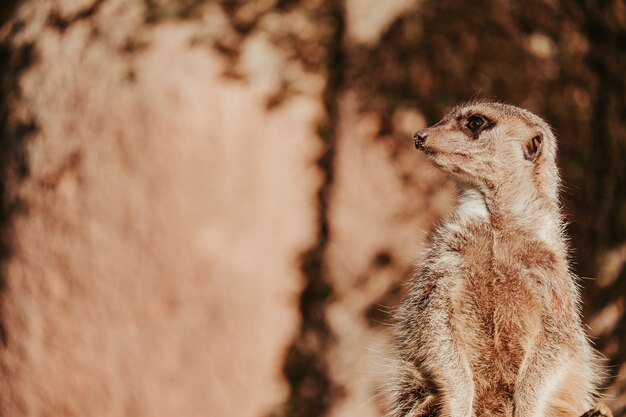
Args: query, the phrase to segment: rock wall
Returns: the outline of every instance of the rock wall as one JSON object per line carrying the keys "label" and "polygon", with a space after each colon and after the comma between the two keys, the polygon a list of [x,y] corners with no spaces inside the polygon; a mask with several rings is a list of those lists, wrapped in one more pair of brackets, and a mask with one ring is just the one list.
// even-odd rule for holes
{"label": "rock wall", "polygon": [[311,163],[322,151],[315,129],[322,112],[318,93],[304,93],[274,111],[266,110],[267,84],[277,63],[263,56],[264,40],[252,43],[242,53],[263,55],[255,74],[246,82],[224,77],[224,58],[205,44],[193,41],[206,29],[201,21],[146,24],[144,6],[131,2],[106,1],[76,5],[72,2],[25,2],[6,29],[13,59],[28,45],[30,65],[16,73],[6,128],[16,131],[6,138],[21,147],[24,173],[7,161],[5,200],[20,207],[11,213],[7,229],[12,237],[3,270],[0,415],[100,416],[227,416],[260,415],[284,400],[288,389],[281,372],[285,351],[293,338],[300,320],[293,304],[304,284],[296,258],[314,241],[316,230],[315,196],[322,176]]}
{"label": "rock wall", "polygon": [[533,1],[526,7],[487,0],[462,5],[453,1],[290,0],[230,1],[23,0],[0,7],[0,92],[1,166],[0,415],[21,416],[200,416],[319,417],[380,416],[385,407],[390,314],[404,295],[403,283],[414,271],[425,236],[453,204],[454,186],[413,150],[412,133],[438,119],[447,106],[475,97],[503,99],[541,113],[555,126],[561,142],[561,162],[566,184],[565,205],[573,221],[571,229],[578,272],[599,279],[585,282],[586,318],[598,346],[609,359],[608,401],[618,416],[626,413],[624,282],[624,132],[623,34],[620,0],[596,7],[590,3]]}

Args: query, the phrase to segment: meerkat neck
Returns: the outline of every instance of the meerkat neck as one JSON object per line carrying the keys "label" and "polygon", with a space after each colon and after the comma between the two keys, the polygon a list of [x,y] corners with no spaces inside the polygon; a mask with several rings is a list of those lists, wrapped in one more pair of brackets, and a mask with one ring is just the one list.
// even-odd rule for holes
{"label": "meerkat neck", "polygon": [[558,202],[540,194],[532,187],[520,187],[511,183],[504,184],[494,192],[486,202],[491,214],[492,223],[497,229],[523,230],[543,241],[555,249],[564,250],[563,223]]}
{"label": "meerkat neck", "polygon": [[458,204],[455,211],[456,220],[463,221],[474,219],[486,221],[490,221],[490,214],[486,204],[485,197],[478,189],[462,184],[458,184],[459,193],[458,196]]}
{"label": "meerkat neck", "polygon": [[476,220],[488,222],[497,230],[507,231],[505,230],[522,231],[538,238],[556,249],[566,251],[563,236],[563,223],[558,204],[540,196],[532,190],[504,186],[491,193],[482,192],[478,188],[464,184],[459,184],[459,192],[458,203],[455,213],[455,222],[463,222],[469,220]]}

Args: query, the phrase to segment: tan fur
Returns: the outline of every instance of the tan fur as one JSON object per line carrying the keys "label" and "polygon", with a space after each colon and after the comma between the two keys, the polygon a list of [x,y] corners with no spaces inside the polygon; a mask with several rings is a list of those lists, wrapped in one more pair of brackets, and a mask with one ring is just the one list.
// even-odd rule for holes
{"label": "tan fur", "polygon": [[[526,110],[498,103],[474,103],[456,108],[435,125],[419,133],[425,140],[419,143],[432,162],[458,179],[462,189],[459,205],[453,215],[433,233],[422,267],[414,279],[409,296],[399,311],[397,327],[398,375],[394,390],[395,404],[388,417],[416,417],[420,416],[465,417],[509,416],[516,417],[578,417],[594,405],[599,372],[597,355],[590,346],[580,320],[578,286],[569,268],[566,242],[558,197],[559,175],[556,163],[556,140],[550,128],[542,119]],[[489,123],[477,132],[468,128],[468,117],[478,114]],[[531,140],[539,135],[541,142],[537,152],[529,156]]]}

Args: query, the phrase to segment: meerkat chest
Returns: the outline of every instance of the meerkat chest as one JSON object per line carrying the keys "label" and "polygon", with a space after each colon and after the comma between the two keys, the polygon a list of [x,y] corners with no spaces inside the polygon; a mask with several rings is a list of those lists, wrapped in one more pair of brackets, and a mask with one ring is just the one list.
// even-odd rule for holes
{"label": "meerkat chest", "polygon": [[531,347],[542,326],[541,320],[543,304],[530,268],[519,262],[517,249],[501,246],[494,250],[494,244],[493,235],[487,230],[473,230],[457,248],[458,258],[458,269],[457,278],[450,293],[453,309],[453,325],[462,338],[474,367],[479,374],[500,376],[502,382],[513,382],[524,357]]}

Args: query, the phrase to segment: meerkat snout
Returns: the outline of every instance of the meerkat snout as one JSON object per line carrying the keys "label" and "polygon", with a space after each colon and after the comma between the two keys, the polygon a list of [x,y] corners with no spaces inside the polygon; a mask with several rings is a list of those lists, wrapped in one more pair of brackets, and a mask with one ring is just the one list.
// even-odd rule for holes
{"label": "meerkat snout", "polygon": [[422,148],[427,138],[427,134],[420,132],[416,132],[414,135],[415,145],[416,149],[418,149]]}

